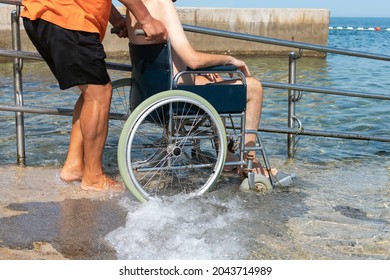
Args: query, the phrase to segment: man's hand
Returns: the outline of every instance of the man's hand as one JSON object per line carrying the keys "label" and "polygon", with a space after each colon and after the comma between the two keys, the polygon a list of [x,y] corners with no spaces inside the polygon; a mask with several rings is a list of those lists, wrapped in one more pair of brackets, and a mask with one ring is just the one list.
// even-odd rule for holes
{"label": "man's hand", "polygon": [[135,17],[140,25],[141,29],[145,30],[145,39],[149,41],[163,41],[167,39],[168,35],[167,31],[164,25],[160,21],[156,19],[151,16],[148,10],[141,0],[119,0]]}
{"label": "man's hand", "polygon": [[166,30],[164,25],[158,20],[152,17],[147,21],[142,24],[141,23],[141,28],[144,30],[146,35],[145,38],[148,41],[164,41],[167,39],[168,35],[167,30]]}
{"label": "man's hand", "polygon": [[112,33],[118,34],[117,35],[118,37],[123,38],[128,37],[128,32],[126,26],[126,20],[119,12],[113,4],[111,7],[111,11],[109,21],[112,25],[116,31]]}
{"label": "man's hand", "polygon": [[[121,24],[116,24],[115,26],[113,25],[114,28],[113,28],[111,33],[114,33],[120,38],[127,38],[128,36],[128,31],[125,23],[124,25]],[[114,29],[114,32],[113,31]]]}

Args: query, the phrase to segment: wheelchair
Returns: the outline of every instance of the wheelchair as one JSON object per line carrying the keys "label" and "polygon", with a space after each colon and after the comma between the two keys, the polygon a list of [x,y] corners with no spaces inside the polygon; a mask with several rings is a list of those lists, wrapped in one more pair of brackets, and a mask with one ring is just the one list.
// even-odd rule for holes
{"label": "wheelchair", "polygon": [[[173,196],[182,193],[193,195],[201,195],[215,188],[225,166],[239,166],[245,169],[247,175],[240,187],[248,190],[267,191],[278,185],[287,186],[292,184],[293,175],[286,175],[283,179],[272,175],[270,165],[259,132],[245,130],[246,89],[245,76],[234,66],[219,66],[194,70],[188,69],[173,76],[170,43],[166,43],[149,45],[137,45],[129,44],[132,69],[132,80],[130,98],[130,114],[124,125],[120,135],[118,146],[118,164],[121,177],[129,190],[139,201],[144,202],[155,197]],[[191,85],[180,83],[180,80],[193,75],[202,75],[209,73],[216,73],[241,79],[242,84],[229,85],[223,84]],[[268,177],[252,172],[254,158],[245,158],[247,151],[256,151],[256,155],[270,175]],[[244,136],[250,133],[256,134],[256,145],[252,147],[244,147]],[[228,150],[238,156],[238,160],[234,162],[225,162]]]}

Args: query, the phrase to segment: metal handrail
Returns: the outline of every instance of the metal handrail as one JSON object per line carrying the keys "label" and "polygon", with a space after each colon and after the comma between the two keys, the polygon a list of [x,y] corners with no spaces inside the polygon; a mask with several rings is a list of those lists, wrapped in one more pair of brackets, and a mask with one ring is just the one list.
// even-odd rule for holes
{"label": "metal handrail", "polygon": [[229,38],[268,44],[277,45],[287,47],[291,47],[299,49],[305,49],[314,51],[354,56],[362,58],[366,58],[379,60],[390,61],[390,56],[376,54],[363,52],[354,51],[329,47],[321,45],[312,44],[299,42],[266,37],[235,32],[222,30],[211,28],[202,27],[183,24],[183,27],[185,31],[208,35],[213,35],[213,36]]}
{"label": "metal handrail", "polygon": [[[39,53],[16,50],[0,49],[0,56],[15,58],[21,58],[25,59],[43,61],[43,59],[39,54]],[[111,62],[108,61],[106,62],[108,69],[114,70],[125,71],[131,71],[132,69],[131,65],[120,63]]]}
{"label": "metal handrail", "polygon": [[314,87],[308,86],[301,84],[290,84],[274,82],[270,82],[262,81],[262,85],[269,88],[284,89],[300,91],[311,92],[336,95],[343,96],[357,97],[362,98],[375,99],[386,100],[390,100],[390,95],[372,94],[354,91],[347,91],[334,89],[330,89],[321,87]]}
{"label": "metal handrail", "polygon": [[[288,135],[288,142],[289,156],[293,156],[291,149],[295,135],[303,135],[329,137],[362,140],[369,140],[385,142],[390,142],[390,137],[380,137],[368,135],[362,135],[355,133],[342,133],[335,131],[325,131],[304,129],[299,121],[295,116],[295,92],[310,92],[364,98],[383,100],[390,100],[390,96],[377,94],[359,92],[308,86],[295,83],[295,75],[296,59],[300,58],[304,49],[307,50],[344,55],[386,61],[390,61],[390,56],[335,48],[319,45],[298,42],[266,37],[203,27],[195,26],[184,24],[183,27],[185,31],[214,36],[275,45],[299,49],[299,55],[292,51],[289,55],[290,58],[289,83],[281,83],[262,81],[263,87],[281,89],[285,89],[289,91],[289,105],[288,128],[283,128],[267,127],[261,126],[258,130],[273,133],[283,133]],[[72,115],[73,110],[65,108],[53,108],[38,106],[28,106],[15,102],[16,105],[0,104],[0,111],[9,111],[19,113],[35,113],[59,115]],[[9,50],[0,49],[0,56],[13,57],[16,69],[22,59],[43,60],[38,53],[27,52],[17,49]],[[107,67],[110,69],[124,71],[131,71],[131,65],[119,63],[107,62]],[[1,3],[21,6],[21,0],[0,0]],[[110,118],[118,119],[123,116],[110,114]],[[299,122],[298,128],[293,127],[295,122]]]}
{"label": "metal handrail", "polygon": [[21,6],[22,4],[20,0],[1,0],[0,3],[8,4],[12,5]]}

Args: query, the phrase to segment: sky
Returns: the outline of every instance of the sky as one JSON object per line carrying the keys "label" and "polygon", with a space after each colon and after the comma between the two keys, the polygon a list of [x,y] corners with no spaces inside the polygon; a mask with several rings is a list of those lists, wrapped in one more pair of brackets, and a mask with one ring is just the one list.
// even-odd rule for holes
{"label": "sky", "polygon": [[[390,0],[331,0],[262,0],[177,0],[176,5],[178,7],[220,7],[243,8],[324,8],[330,10],[331,17],[390,17]],[[119,2],[117,0],[113,0],[114,4]]]}

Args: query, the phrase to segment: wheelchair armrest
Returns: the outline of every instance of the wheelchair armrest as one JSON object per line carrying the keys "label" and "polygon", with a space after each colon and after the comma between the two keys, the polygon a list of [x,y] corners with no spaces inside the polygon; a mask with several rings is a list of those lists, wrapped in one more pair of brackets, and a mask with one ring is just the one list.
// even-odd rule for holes
{"label": "wheelchair armrest", "polygon": [[202,68],[194,69],[187,67],[187,71],[194,72],[199,72],[197,71],[203,72],[207,71],[216,73],[217,72],[233,72],[238,70],[238,68],[234,65],[218,65],[216,66],[206,67]]}

